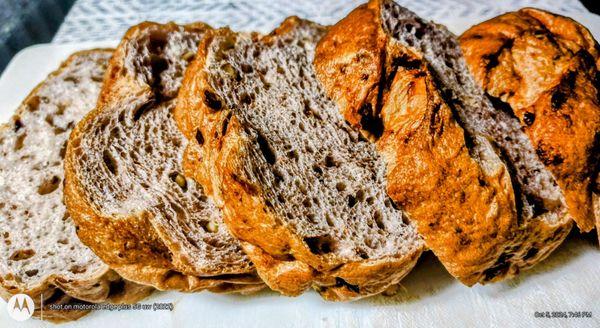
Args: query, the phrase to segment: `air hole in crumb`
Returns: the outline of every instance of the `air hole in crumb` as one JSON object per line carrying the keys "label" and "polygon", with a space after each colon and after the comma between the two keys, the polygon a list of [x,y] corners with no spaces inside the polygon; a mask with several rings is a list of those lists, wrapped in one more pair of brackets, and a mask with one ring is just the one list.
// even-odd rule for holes
{"label": "air hole in crumb", "polygon": [[315,164],[314,166],[313,164],[313,168],[312,166],[314,172],[318,175],[319,175],[319,176],[323,174],[323,171],[320,166],[319,166]]}
{"label": "air hole in crumb", "polygon": [[61,147],[60,151],[59,152],[60,157],[64,159],[64,156],[65,158],[67,148],[68,140],[65,140],[65,141]]}
{"label": "air hole in crumb", "polygon": [[35,251],[31,249],[26,249],[22,250],[18,250],[12,253],[9,259],[13,261],[19,261],[28,259],[35,255]]}
{"label": "air hole in crumb", "polygon": [[274,178],[276,183],[279,184],[285,181],[285,178],[282,172],[278,170],[274,170],[273,172]]}
{"label": "air hole in crumb", "polygon": [[331,253],[333,250],[334,245],[334,241],[331,237],[327,236],[318,236],[316,237],[308,237],[304,238],[304,241],[307,245],[312,253],[319,255]]}
{"label": "air hole in crumb", "polygon": [[103,160],[107,169],[113,174],[117,174],[117,164],[116,160],[111,153],[107,150],[106,149],[103,153]]}
{"label": "air hole in crumb", "polygon": [[258,133],[257,138],[257,143],[258,141],[259,148],[268,164],[269,162],[272,166],[276,161],[276,157],[274,152],[270,146],[266,138],[260,133]]}
{"label": "air hole in crumb", "polygon": [[305,151],[309,153],[314,153],[315,151],[313,147],[307,142],[305,144]]}
{"label": "air hole in crumb", "polygon": [[51,178],[44,181],[42,183],[38,188],[38,192],[40,195],[44,195],[49,194],[55,191],[59,187],[61,180],[58,176],[52,176]]}
{"label": "air hole in crumb", "polygon": [[150,55],[150,67],[151,79],[149,82],[151,88],[157,98],[161,98],[166,95],[164,95],[161,89],[162,79],[162,73],[168,69],[169,64],[168,60],[163,57],[156,54],[163,51],[159,49],[164,47],[166,41],[160,40],[158,43],[151,39],[151,48],[153,48],[152,52],[157,52]]}
{"label": "air hole in crumb", "polygon": [[64,78],[64,81],[71,82],[77,84],[79,81],[76,77],[72,76],[68,76]]}
{"label": "air hole in crumb", "polygon": [[252,98],[249,94],[244,92],[240,97],[240,100],[242,104],[249,105],[253,102]]}
{"label": "air hole in crumb", "polygon": [[303,122],[299,122],[298,125],[299,129],[303,132],[306,132],[306,130],[305,126]]}
{"label": "air hole in crumb", "polygon": [[403,213],[401,217],[403,224],[408,225],[410,224],[410,220],[409,220],[408,216],[407,216]]}
{"label": "air hole in crumb", "polygon": [[383,221],[383,217],[380,211],[378,210],[376,210],[374,214],[374,218],[375,222],[379,229],[380,229],[384,230],[385,228],[384,222]]}
{"label": "air hole in crumb", "polygon": [[307,198],[303,200],[303,203],[302,203],[305,208],[310,208],[312,205],[312,203],[310,199]]}
{"label": "air hole in crumb", "polygon": [[279,194],[277,196],[277,201],[282,204],[285,204],[286,202],[285,197],[284,199],[283,195]]}
{"label": "air hole in crumb", "polygon": [[292,150],[287,153],[288,158],[295,160],[298,160],[299,158],[299,154],[296,150]]}
{"label": "air hole in crumb", "polygon": [[341,192],[342,190],[343,192],[346,188],[346,184],[343,182],[338,182],[336,185],[336,189]]}
{"label": "air hole in crumb", "polygon": [[68,244],[68,240],[66,239],[59,239],[57,242],[60,244],[66,245]]}
{"label": "air hole in crumb", "polygon": [[334,158],[333,156],[329,155],[328,154],[325,158],[325,166],[328,167],[332,167],[337,166],[338,163],[337,162]]}
{"label": "air hole in crumb", "polygon": [[353,207],[355,206],[356,202],[356,198],[354,196],[350,195],[349,195],[347,200],[348,202],[348,207],[352,208]]}
{"label": "air hole in crumb", "polygon": [[248,74],[253,72],[253,68],[250,65],[246,64],[242,64],[241,66],[242,72],[246,73]]}
{"label": "air hole in crumb", "polygon": [[149,101],[143,104],[135,110],[133,118],[134,121],[138,121],[144,113],[145,113],[151,110],[154,104],[154,101],[152,100]]}
{"label": "air hole in crumb", "polygon": [[357,252],[358,255],[363,259],[367,259],[369,258],[367,253],[364,251],[359,249]]}
{"label": "air hole in crumb", "polygon": [[34,270],[29,270],[25,271],[25,273],[28,277],[32,277],[38,274],[39,270],[37,269],[32,269]]}

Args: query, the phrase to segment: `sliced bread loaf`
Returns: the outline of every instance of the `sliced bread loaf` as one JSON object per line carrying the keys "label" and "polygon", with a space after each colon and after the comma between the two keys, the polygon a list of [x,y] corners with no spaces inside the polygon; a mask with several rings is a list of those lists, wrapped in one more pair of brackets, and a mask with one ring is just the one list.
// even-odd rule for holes
{"label": "sliced bread loaf", "polygon": [[77,237],[74,224],[63,203],[63,161],[68,137],[74,125],[90,110],[94,107],[99,94],[103,74],[113,50],[91,50],[73,54],[52,74],[29,94],[9,123],[0,126],[0,294],[6,300],[13,294],[24,293],[32,297],[36,306],[35,316],[40,316],[40,303],[44,303],[43,319],[57,322],[77,319],[89,311],[62,311],[46,309],[48,305],[57,304],[112,301],[123,302],[133,302],[151,293],[151,288],[139,286],[123,280],[97,257],[91,250],[83,245]]}
{"label": "sliced bread loaf", "polygon": [[496,110],[470,75],[456,38],[445,27],[429,22],[391,1],[374,0],[356,9],[332,28],[319,44],[315,62],[317,74],[331,97],[336,100],[345,118],[373,142],[387,162],[387,185],[390,196],[411,215],[429,248],[438,256],[449,272],[467,285],[499,280],[510,277],[542,260],[563,241],[571,227],[563,196],[553,176],[544,166],[516,119],[506,112]]}
{"label": "sliced bread loaf", "polygon": [[414,265],[422,250],[422,243],[414,228],[386,194],[385,165],[373,146],[364,139],[345,122],[335,105],[325,94],[315,75],[312,65],[316,43],[327,29],[314,23],[291,17],[269,35],[262,37],[255,34],[238,34],[226,29],[210,32],[200,45],[197,58],[187,71],[179,97],[175,117],[189,141],[190,154],[201,150],[205,153],[200,161],[188,155],[186,167],[188,173],[203,183],[223,208],[227,225],[235,236],[242,240],[244,249],[255,264],[260,275],[271,288],[287,295],[297,295],[312,285],[326,300],[348,300],[376,294],[397,283]]}
{"label": "sliced bread loaf", "polygon": [[600,166],[600,61],[599,46],[589,31],[574,20],[537,9],[528,8],[505,14],[470,28],[459,38],[468,65],[476,80],[484,89],[488,96],[498,104],[497,110],[506,110],[516,117],[542,161],[554,176],[564,193],[570,213],[582,231],[590,231],[596,222],[600,222],[600,211],[594,209],[593,194],[599,192],[595,182]]}
{"label": "sliced bread loaf", "polygon": [[202,187],[182,175],[181,158],[187,142],[177,128],[171,114],[185,68],[194,56],[198,43],[210,28],[202,23],[181,26],[171,23],[162,25],[148,22],[130,28],[116,50],[107,70],[98,106],[76,126],[68,144],[65,163],[66,180],[65,187],[66,204],[79,229],[78,234],[82,241],[117,272],[128,279],[164,290],[171,289],[189,292],[207,289],[219,292],[250,292],[265,286],[256,275],[252,264],[242,251],[239,244],[229,233],[222,222],[220,211],[204,193]]}

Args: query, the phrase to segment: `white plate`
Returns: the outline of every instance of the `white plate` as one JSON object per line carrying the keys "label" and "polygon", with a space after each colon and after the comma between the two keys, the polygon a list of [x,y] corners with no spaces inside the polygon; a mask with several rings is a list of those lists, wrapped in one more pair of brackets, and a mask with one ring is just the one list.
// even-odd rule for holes
{"label": "white plate", "polygon": [[[174,304],[174,311],[95,311],[77,321],[63,325],[63,327],[235,327],[303,327],[308,326],[337,327],[429,327],[433,326],[458,327],[488,326],[493,327],[571,326],[586,327],[600,327],[600,255],[594,235],[572,237],[541,264],[510,281],[483,286],[467,287],[454,280],[430,252],[426,253],[417,266],[402,282],[402,290],[394,297],[379,296],[348,303],[325,302],[313,291],[296,298],[289,298],[267,291],[251,296],[220,295],[207,293],[187,294],[172,292],[157,292],[141,303],[148,304],[170,302]],[[5,122],[32,88],[73,51],[87,48],[115,46],[116,42],[69,45],[37,45],[21,51],[11,62],[0,79],[0,122]],[[549,319],[535,317],[535,311],[592,311],[592,318]],[[12,320],[5,311],[6,303],[0,300],[0,327],[37,327],[45,324],[38,320],[31,320],[21,323]],[[600,35],[600,18],[594,14],[575,18],[590,28],[598,39]],[[468,22],[444,21],[454,33],[460,33],[468,26]]]}

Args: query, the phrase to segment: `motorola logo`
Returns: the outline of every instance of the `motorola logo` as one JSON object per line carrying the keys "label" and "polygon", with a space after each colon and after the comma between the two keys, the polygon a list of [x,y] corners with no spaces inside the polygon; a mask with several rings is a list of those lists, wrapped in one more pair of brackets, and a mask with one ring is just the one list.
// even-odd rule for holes
{"label": "motorola logo", "polygon": [[25,294],[16,294],[11,297],[8,301],[7,306],[7,310],[11,318],[17,321],[24,321],[28,319],[34,314],[35,306],[32,298]]}

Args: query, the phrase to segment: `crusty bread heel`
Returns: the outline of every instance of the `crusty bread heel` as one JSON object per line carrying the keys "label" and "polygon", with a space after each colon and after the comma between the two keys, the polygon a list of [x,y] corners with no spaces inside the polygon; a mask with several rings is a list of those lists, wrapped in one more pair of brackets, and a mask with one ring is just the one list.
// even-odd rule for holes
{"label": "crusty bread heel", "polygon": [[587,29],[572,19],[537,9],[525,8],[518,11],[505,14],[472,27],[460,36],[461,45],[467,63],[476,80],[490,97],[502,106],[497,109],[509,110],[516,117],[547,169],[553,174],[564,193],[569,212],[581,231],[587,232],[600,225],[600,211],[594,200],[598,198],[596,181],[600,167],[600,79],[600,56],[598,43]]}
{"label": "crusty bread heel", "polygon": [[426,243],[452,275],[469,285],[506,279],[542,260],[561,243],[571,229],[571,223],[563,195],[554,178],[544,166],[516,120],[508,114],[497,111],[469,73],[456,37],[444,27],[425,20],[392,1],[373,1],[359,7],[331,28],[318,45],[315,62],[317,74],[328,93],[337,103],[346,120],[377,146],[387,165],[387,189],[392,199],[408,212]]}

